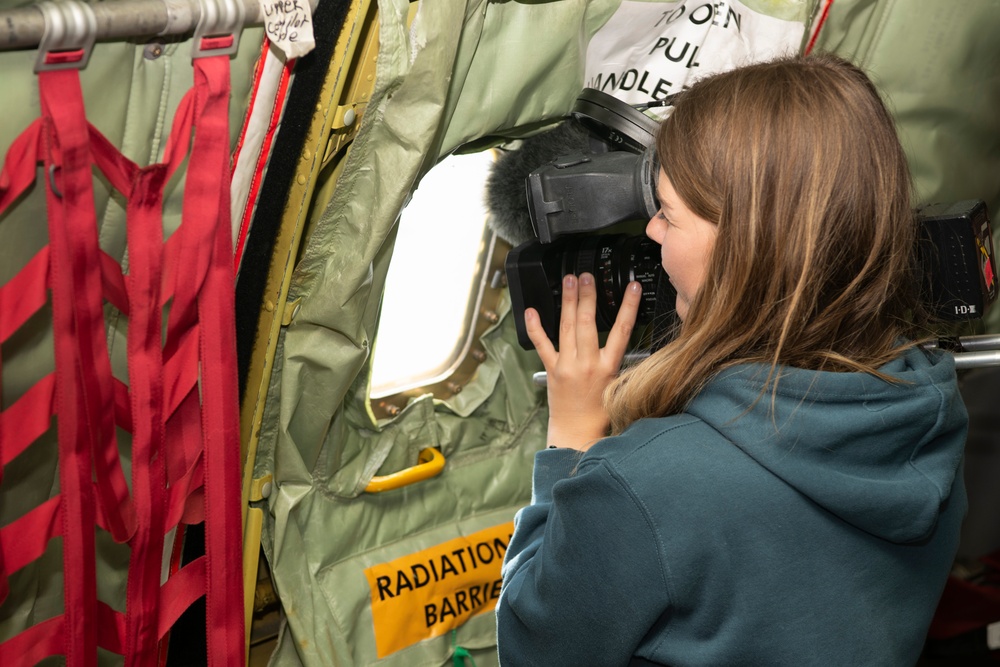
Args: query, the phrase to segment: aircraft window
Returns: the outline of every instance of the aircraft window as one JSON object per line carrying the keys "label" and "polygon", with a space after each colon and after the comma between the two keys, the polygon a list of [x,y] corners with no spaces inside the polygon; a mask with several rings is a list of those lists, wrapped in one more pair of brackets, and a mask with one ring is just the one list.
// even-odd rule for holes
{"label": "aircraft window", "polygon": [[431,392],[441,399],[458,392],[472,374],[466,361],[471,359],[475,366],[486,356],[474,341],[496,318],[494,303],[502,287],[502,260],[495,235],[487,228],[484,195],[485,182],[494,159],[493,150],[446,157],[423,178],[402,214],[388,273],[374,352],[371,393],[373,410],[379,418],[395,415],[411,396]]}

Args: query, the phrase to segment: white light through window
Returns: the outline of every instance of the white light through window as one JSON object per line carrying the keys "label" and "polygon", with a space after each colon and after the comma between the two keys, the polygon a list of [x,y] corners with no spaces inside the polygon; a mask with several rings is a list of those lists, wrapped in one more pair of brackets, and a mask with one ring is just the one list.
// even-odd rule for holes
{"label": "white light through window", "polygon": [[483,244],[487,213],[483,204],[484,185],[494,158],[491,150],[479,153],[449,156],[438,164],[422,179],[402,215],[388,274],[374,352],[371,396],[378,398],[442,380],[459,364],[468,346],[485,254]]}

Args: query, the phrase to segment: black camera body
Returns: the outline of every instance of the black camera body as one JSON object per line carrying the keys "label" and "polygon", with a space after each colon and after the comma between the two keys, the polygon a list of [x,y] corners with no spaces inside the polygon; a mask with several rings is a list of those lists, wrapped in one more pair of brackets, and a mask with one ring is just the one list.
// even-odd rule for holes
{"label": "black camera body", "polygon": [[642,294],[636,323],[642,325],[652,322],[658,313],[658,297],[664,289],[671,289],[661,263],[659,245],[646,237],[621,234],[562,237],[550,244],[531,241],[516,247],[508,253],[505,264],[508,287],[510,291],[519,343],[526,349],[533,349],[525,328],[523,315],[526,308],[536,308],[540,321],[550,340],[556,341],[561,312],[561,282],[564,275],[588,272],[594,275],[597,292],[596,324],[599,331],[609,331],[614,323],[627,285],[633,280],[642,284]]}
{"label": "black camera body", "polygon": [[619,223],[652,218],[660,207],[655,194],[659,165],[653,145],[659,123],[614,97],[594,89],[585,89],[576,101],[569,122],[577,122],[590,133],[601,152],[576,152],[562,156],[532,171],[524,182],[532,229],[537,239],[519,245],[507,255],[505,267],[519,343],[526,349],[534,349],[524,326],[524,309],[534,307],[549,338],[555,341],[561,312],[561,282],[565,274],[593,273],[598,291],[597,330],[609,331],[614,322],[627,284],[638,280],[643,290],[636,324],[644,325],[655,319],[668,301],[672,308],[673,292],[661,265],[659,245],[644,236],[619,234],[587,234]]}
{"label": "black camera body", "polygon": [[[524,324],[524,309],[535,308],[549,340],[557,341],[561,307],[562,276],[587,272],[594,274],[598,293],[597,330],[609,331],[616,318],[627,284],[635,279],[644,289],[636,324],[656,323],[660,330],[653,335],[655,345],[671,322],[674,294],[661,265],[659,245],[644,236],[591,233],[625,221],[649,220],[659,209],[655,191],[659,169],[654,144],[657,122],[612,96],[587,88],[578,99],[571,115],[607,147],[607,152],[564,155],[530,173],[525,184],[532,229],[537,238],[517,246],[506,256],[505,269],[519,343],[524,349],[533,349]],[[983,200],[967,200],[948,204],[929,204],[916,210],[921,230],[919,254],[925,299],[936,317],[946,321],[979,320],[996,297],[996,273],[989,216]]]}

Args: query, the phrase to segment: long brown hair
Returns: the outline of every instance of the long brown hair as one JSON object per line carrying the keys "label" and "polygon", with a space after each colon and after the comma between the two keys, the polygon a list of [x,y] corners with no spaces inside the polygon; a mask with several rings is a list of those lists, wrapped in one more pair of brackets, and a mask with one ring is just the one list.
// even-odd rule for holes
{"label": "long brown hair", "polygon": [[909,169],[891,117],[872,82],[859,68],[832,54],[785,58],[728,71],[698,81],[680,97],[672,114],[661,125],[656,146],[662,167],[679,196],[694,213],[719,225],[705,280],[675,338],[648,359],[622,374],[607,390],[606,401],[614,433],[640,418],[678,413],[715,373],[734,364],[752,362],[770,364],[772,387],[781,366],[830,371],[860,371],[879,375],[877,368],[901,353],[900,339],[914,336],[913,316],[920,311],[914,261],[917,234]]}

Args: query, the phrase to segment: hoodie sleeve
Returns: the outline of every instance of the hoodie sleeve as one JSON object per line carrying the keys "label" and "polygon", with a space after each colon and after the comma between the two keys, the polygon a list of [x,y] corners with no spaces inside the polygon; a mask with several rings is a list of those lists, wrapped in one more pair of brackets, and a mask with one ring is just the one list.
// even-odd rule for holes
{"label": "hoodie sleeve", "polygon": [[603,459],[580,459],[577,453],[565,450],[546,450],[536,454],[532,504],[518,513],[503,567],[503,586],[497,609],[499,658],[504,667],[531,665],[627,665],[641,641],[669,605],[661,543],[639,501],[611,465]]}

